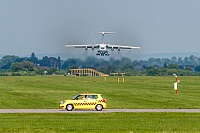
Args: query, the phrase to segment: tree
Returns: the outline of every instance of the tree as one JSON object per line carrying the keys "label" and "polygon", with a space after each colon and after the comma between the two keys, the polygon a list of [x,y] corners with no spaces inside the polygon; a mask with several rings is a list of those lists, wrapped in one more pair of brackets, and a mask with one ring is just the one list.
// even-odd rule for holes
{"label": "tree", "polygon": [[189,61],[192,62],[196,61],[195,60],[195,56],[194,55],[190,55],[189,57]]}
{"label": "tree", "polygon": [[189,55],[189,60],[192,66],[193,65],[199,65],[200,62],[199,62],[198,58],[193,55],[191,55],[190,57]]}
{"label": "tree", "polygon": [[43,59],[39,61],[40,66],[46,66],[51,67],[51,63],[50,59],[46,56],[42,58]]}
{"label": "tree", "polygon": [[22,70],[33,71],[34,71],[34,63],[32,62],[26,61],[21,62],[20,64],[22,68]]}
{"label": "tree", "polygon": [[178,69],[179,68],[177,64],[169,64],[168,67],[168,69]]}
{"label": "tree", "polygon": [[109,65],[106,69],[106,74],[114,73],[117,72],[117,68],[115,66],[111,65]]}
{"label": "tree", "polygon": [[167,63],[165,62],[163,67],[166,68],[167,68]]}
{"label": "tree", "polygon": [[196,66],[195,69],[196,72],[200,72],[200,66]]}
{"label": "tree", "polygon": [[178,70],[176,69],[167,69],[166,71],[166,75],[170,76],[169,75],[171,76],[171,75],[175,74],[173,73],[178,74]]}
{"label": "tree", "polygon": [[20,68],[18,64],[20,63],[12,63],[12,65],[10,67],[10,71],[15,72],[19,72],[17,71],[21,70],[21,66]]}
{"label": "tree", "polygon": [[193,70],[189,67],[186,67],[185,70],[191,71]]}
{"label": "tree", "polygon": [[32,53],[30,58],[27,60],[36,64],[38,64],[38,58],[34,55],[36,54]]}
{"label": "tree", "polygon": [[186,57],[183,59],[184,65],[189,65],[190,63],[189,64],[189,59],[190,58]]}
{"label": "tree", "polygon": [[133,64],[132,63],[130,59],[125,57],[123,57],[120,62],[120,68],[124,67],[125,66]]}
{"label": "tree", "polygon": [[130,76],[136,74],[137,76],[138,72],[137,74],[135,70],[134,72],[134,69],[132,65],[124,65],[126,66],[122,66],[124,67],[120,70],[126,74],[126,76]]}
{"label": "tree", "polygon": [[120,60],[116,60],[112,58],[111,57],[110,62],[111,64],[109,65],[112,65],[118,68],[120,68],[120,62],[121,64]]}
{"label": "tree", "polygon": [[57,67],[60,71],[61,67],[61,59],[59,55],[58,58],[57,63]]}
{"label": "tree", "polygon": [[18,58],[14,61],[17,62],[22,62],[26,60],[28,60],[28,58],[26,57],[21,57],[23,58]]}
{"label": "tree", "polygon": [[68,68],[73,66],[74,67],[78,68],[78,66],[79,60],[70,58],[66,60],[62,66],[63,69],[68,69]]}
{"label": "tree", "polygon": [[183,61],[181,57],[178,58],[178,63],[179,65],[183,63]]}
{"label": "tree", "polygon": [[55,73],[57,70],[56,68],[51,68],[47,70],[47,75],[51,75]]}
{"label": "tree", "polygon": [[24,62],[18,62],[12,63],[11,68],[10,66],[10,71],[14,72],[23,71],[34,71],[34,64],[32,62],[26,61],[22,61]]}
{"label": "tree", "polygon": [[50,59],[50,68],[54,68],[52,67],[57,68],[58,68],[58,62],[57,58],[53,57],[48,58]]}
{"label": "tree", "polygon": [[12,63],[16,61],[16,59],[20,58],[19,57],[14,55],[7,55],[3,57],[2,56],[1,62],[2,66],[0,67],[3,69],[9,69]]}
{"label": "tree", "polygon": [[100,59],[98,60],[99,64],[98,62],[98,67],[102,66],[105,67],[106,67],[110,65],[110,62],[103,59]]}
{"label": "tree", "polygon": [[165,62],[167,63],[165,64],[171,64],[171,63],[170,59],[167,58],[163,58],[162,61]]}
{"label": "tree", "polygon": [[90,56],[86,58],[84,62],[84,65],[89,67],[92,68],[96,66],[99,66],[99,62],[97,58],[92,56]]}
{"label": "tree", "polygon": [[174,64],[178,63],[177,62],[177,59],[174,55],[171,59],[171,63]]}
{"label": "tree", "polygon": [[148,61],[147,59],[149,66],[151,66],[155,65],[154,62],[154,58],[148,58]]}
{"label": "tree", "polygon": [[150,66],[149,68],[148,66],[147,72],[147,76],[156,76],[158,73],[158,69],[157,69],[152,66]]}

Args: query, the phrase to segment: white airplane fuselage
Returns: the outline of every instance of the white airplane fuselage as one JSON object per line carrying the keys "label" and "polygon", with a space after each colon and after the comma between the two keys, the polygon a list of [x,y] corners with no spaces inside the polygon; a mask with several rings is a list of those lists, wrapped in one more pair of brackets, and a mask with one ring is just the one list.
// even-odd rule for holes
{"label": "white airplane fuselage", "polygon": [[106,49],[107,45],[105,44],[99,44],[99,49],[96,54],[96,55],[105,56],[103,55],[108,56],[109,55],[108,52],[107,47]]}

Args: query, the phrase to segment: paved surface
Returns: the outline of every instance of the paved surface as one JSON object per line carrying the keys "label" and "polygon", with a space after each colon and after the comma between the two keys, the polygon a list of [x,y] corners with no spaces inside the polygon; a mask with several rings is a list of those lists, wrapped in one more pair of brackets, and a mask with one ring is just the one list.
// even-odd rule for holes
{"label": "paved surface", "polygon": [[101,111],[91,110],[77,110],[69,111],[58,109],[0,109],[0,113],[102,113],[119,112],[183,112],[190,113],[199,112],[200,114],[200,109],[105,109]]}

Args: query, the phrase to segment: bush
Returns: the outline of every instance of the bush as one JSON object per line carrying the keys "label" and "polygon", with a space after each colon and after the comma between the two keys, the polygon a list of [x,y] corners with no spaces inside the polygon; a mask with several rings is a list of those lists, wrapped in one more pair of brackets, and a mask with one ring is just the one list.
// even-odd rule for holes
{"label": "bush", "polygon": [[6,73],[0,73],[0,76],[10,76]]}
{"label": "bush", "polygon": [[21,76],[21,74],[19,73],[12,73],[11,76]]}

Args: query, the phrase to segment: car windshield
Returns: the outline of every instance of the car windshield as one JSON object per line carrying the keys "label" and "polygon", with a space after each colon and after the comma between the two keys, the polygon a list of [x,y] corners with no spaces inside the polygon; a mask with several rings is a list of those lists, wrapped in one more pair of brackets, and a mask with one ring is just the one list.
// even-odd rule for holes
{"label": "car windshield", "polygon": [[88,98],[88,95],[80,95],[80,94],[76,96],[71,100],[84,100]]}
{"label": "car windshield", "polygon": [[77,95],[73,97],[72,100],[75,100],[79,97],[81,96],[79,95]]}

